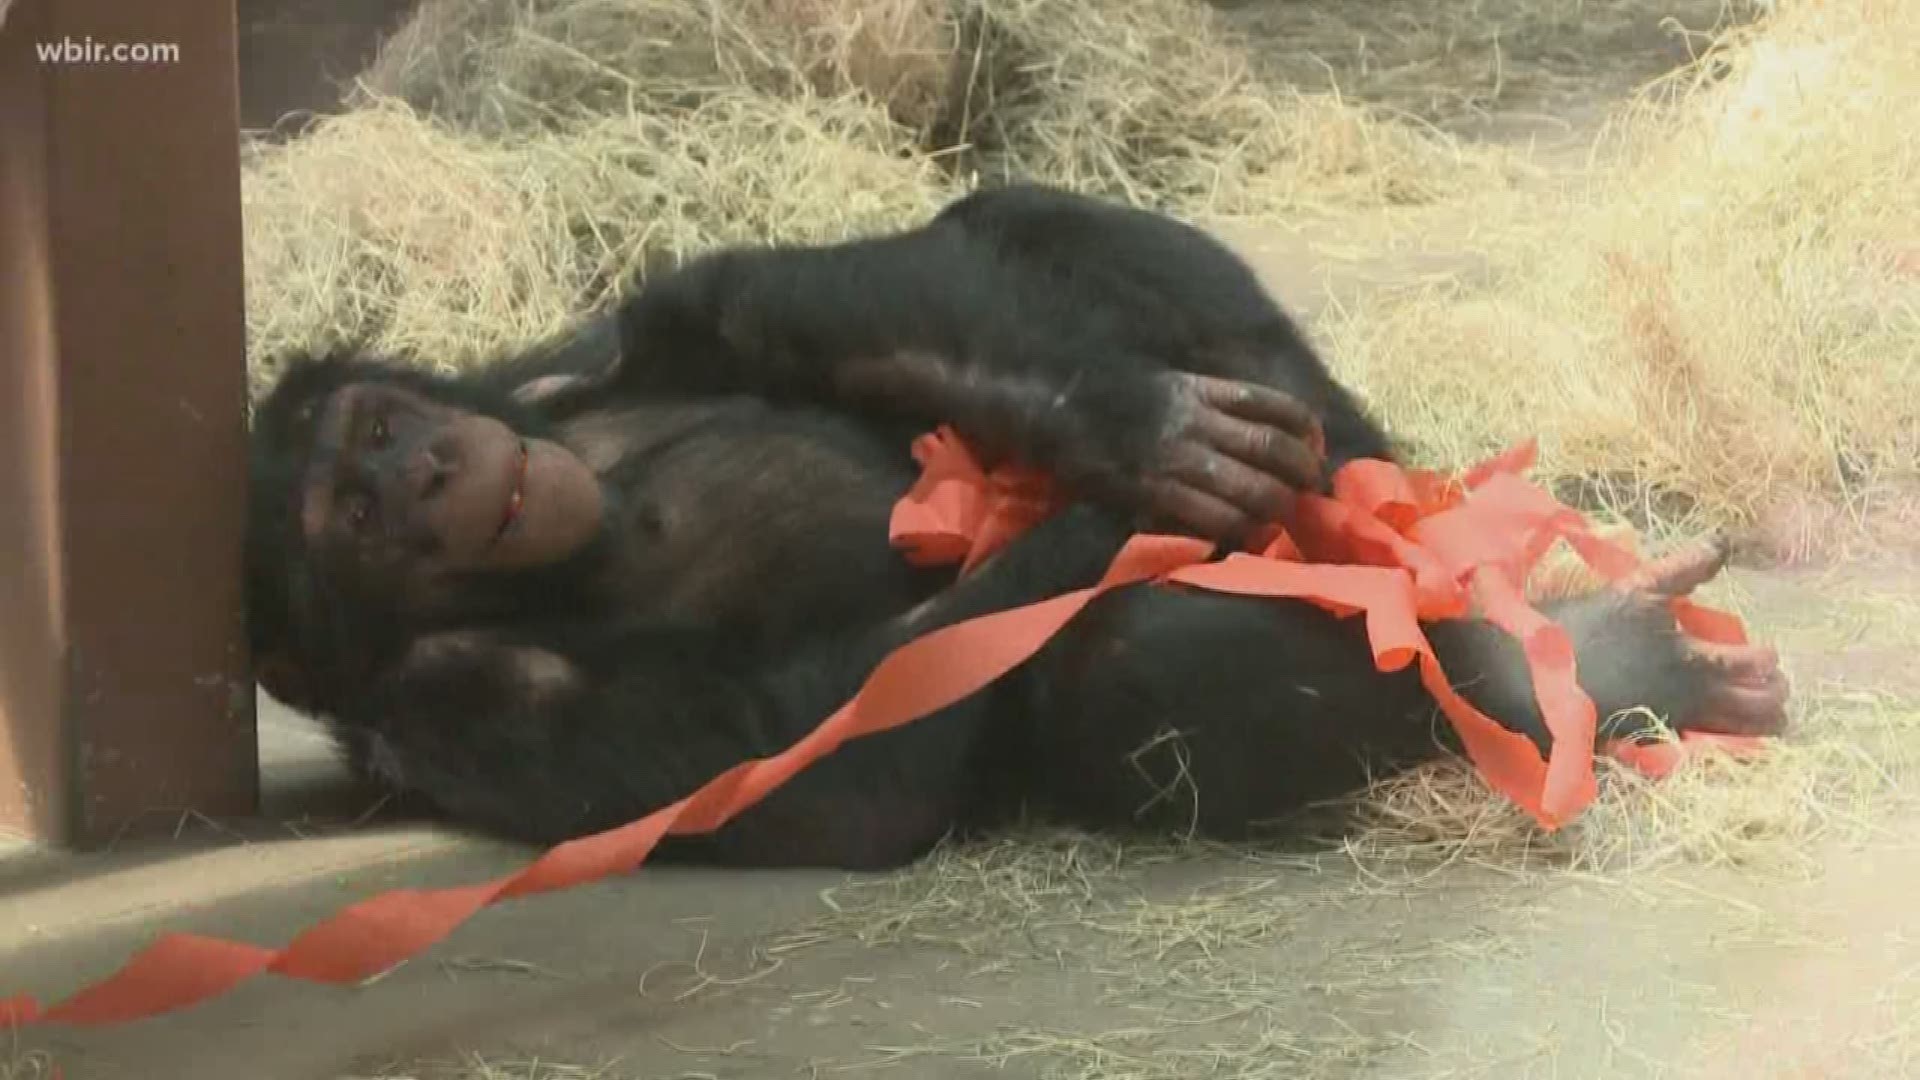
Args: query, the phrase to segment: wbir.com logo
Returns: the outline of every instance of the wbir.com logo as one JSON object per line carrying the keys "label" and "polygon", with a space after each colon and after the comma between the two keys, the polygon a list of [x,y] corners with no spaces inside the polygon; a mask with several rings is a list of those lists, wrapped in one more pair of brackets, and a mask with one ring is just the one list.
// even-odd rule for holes
{"label": "wbir.com logo", "polygon": [[39,60],[45,64],[76,65],[101,65],[105,64],[158,65],[176,63],[180,60],[180,46],[176,43],[136,42],[103,42],[87,36],[77,39],[68,36],[57,41],[37,42],[35,47]]}

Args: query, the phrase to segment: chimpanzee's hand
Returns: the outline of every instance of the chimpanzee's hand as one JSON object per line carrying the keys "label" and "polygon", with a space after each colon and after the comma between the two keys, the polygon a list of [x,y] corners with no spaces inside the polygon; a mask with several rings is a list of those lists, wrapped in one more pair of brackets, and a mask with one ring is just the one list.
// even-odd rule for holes
{"label": "chimpanzee's hand", "polygon": [[1046,464],[1069,488],[1162,527],[1224,542],[1237,542],[1287,517],[1297,491],[1320,491],[1324,485],[1323,439],[1316,417],[1301,401],[1281,391],[1252,383],[1162,370],[1143,376],[1112,369],[1080,380],[1056,399],[1042,438],[1048,447]]}

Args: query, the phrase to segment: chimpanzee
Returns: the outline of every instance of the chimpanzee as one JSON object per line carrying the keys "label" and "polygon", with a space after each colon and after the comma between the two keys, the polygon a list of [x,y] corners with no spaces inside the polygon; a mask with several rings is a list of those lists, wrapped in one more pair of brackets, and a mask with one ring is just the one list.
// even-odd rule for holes
{"label": "chimpanzee", "polygon": [[[451,377],[347,352],[298,359],[256,411],[249,577],[252,640],[263,685],[280,700],[325,718],[353,769],[470,826],[525,841],[551,842],[627,822],[680,797],[741,760],[781,751],[849,698],[882,655],[931,629],[1094,584],[1130,533],[1152,527],[1233,543],[1286,516],[1295,491],[1324,489],[1341,463],[1395,452],[1240,259],[1196,228],[1169,216],[1033,185],[971,193],[906,231],[825,246],[734,246],[686,262],[548,345]],[[713,834],[670,839],[659,856],[741,866],[886,867],[916,858],[946,835],[1003,825],[1017,811],[1091,828],[1175,828],[1223,838],[1451,746],[1414,671],[1376,672],[1361,623],[1302,604],[1146,584],[1104,593],[1026,664],[970,699],[901,729],[852,741]],[[1714,576],[1728,554],[1718,541],[1659,561],[1631,586],[1556,603],[1608,737],[1627,731],[1617,714],[1643,705],[1675,725],[1768,734],[1783,727],[1787,685],[1769,651],[1690,645],[1658,600]],[[968,575],[914,567],[889,545],[889,513],[916,478],[911,439],[946,422],[986,456],[1048,470],[1070,504]],[[1427,629],[1449,675],[1476,706],[1547,747],[1518,646],[1486,623],[1450,620]]]}

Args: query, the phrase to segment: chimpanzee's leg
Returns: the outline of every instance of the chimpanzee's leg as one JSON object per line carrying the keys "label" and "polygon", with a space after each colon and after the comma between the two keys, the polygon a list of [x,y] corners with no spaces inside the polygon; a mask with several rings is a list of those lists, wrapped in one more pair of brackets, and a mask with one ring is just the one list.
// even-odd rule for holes
{"label": "chimpanzee's leg", "polygon": [[[1228,837],[1306,804],[1351,792],[1377,776],[1427,760],[1458,744],[1413,667],[1387,674],[1374,669],[1363,618],[1339,618],[1309,603],[1241,597],[1168,586],[1142,586],[1098,598],[1034,663],[1026,684],[1030,697],[1021,755],[1031,798],[1060,818],[1089,827],[1135,825]],[[1684,639],[1659,597],[1672,575],[1643,592],[1605,591],[1547,606],[1544,612],[1565,626],[1574,642],[1581,684],[1597,705],[1603,739],[1644,731],[1643,706],[1680,731],[1695,726],[1769,734],[1783,727],[1786,686],[1770,651],[1756,647],[1714,649]],[[1461,619],[1424,627],[1452,683],[1477,708],[1546,749],[1550,742],[1519,645],[1492,624]],[[1660,564],[1698,581],[1703,558],[1717,563],[1724,555],[1683,554]]]}

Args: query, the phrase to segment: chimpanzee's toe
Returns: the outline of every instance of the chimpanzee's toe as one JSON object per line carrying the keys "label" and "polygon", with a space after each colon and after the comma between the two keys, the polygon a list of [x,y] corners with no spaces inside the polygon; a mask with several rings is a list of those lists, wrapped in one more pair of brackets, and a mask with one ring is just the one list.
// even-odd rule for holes
{"label": "chimpanzee's toe", "polygon": [[1725,533],[1717,533],[1711,537],[1649,562],[1618,583],[1618,587],[1626,591],[1651,593],[1663,598],[1684,597],[1717,575],[1725,566],[1732,552],[1732,541]]}
{"label": "chimpanzee's toe", "polygon": [[1787,706],[1791,686],[1774,650],[1762,645],[1733,645],[1694,641],[1689,643],[1692,654],[1707,670],[1708,685],[1699,715],[1684,725],[1688,729],[1746,735],[1779,735],[1787,726]]}

